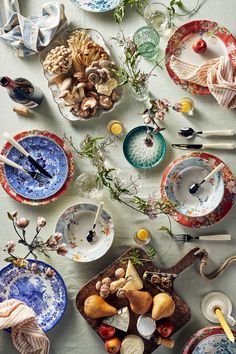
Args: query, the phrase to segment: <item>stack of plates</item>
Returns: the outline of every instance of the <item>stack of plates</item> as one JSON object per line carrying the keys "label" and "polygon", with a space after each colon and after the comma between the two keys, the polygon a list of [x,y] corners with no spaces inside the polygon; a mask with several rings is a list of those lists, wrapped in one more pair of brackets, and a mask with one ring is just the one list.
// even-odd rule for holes
{"label": "stack of plates", "polygon": [[[197,66],[206,63],[208,60],[222,56],[228,55],[231,59],[236,57],[236,41],[232,34],[227,29],[215,22],[207,20],[194,20],[183,25],[178,28],[171,37],[168,42],[165,55],[167,70],[171,78],[176,84],[180,85],[191,93],[205,95],[210,94],[208,87],[201,86],[187,81],[181,80],[170,67],[170,60],[172,55]],[[200,55],[195,53],[192,48],[192,43],[198,38],[202,38],[206,41],[208,49],[204,54]]]}
{"label": "stack of plates", "polygon": [[[55,200],[65,193],[73,176],[73,169],[74,171],[72,154],[65,145],[64,141],[54,134],[46,131],[33,130],[17,134],[14,138],[18,143],[24,147],[27,152],[44,168],[51,174],[52,178],[48,178],[44,182],[40,183],[27,174],[20,170],[18,170],[7,165],[2,165],[0,170],[1,174],[1,183],[6,192],[14,199],[19,202],[31,205],[38,205],[47,204]],[[7,142],[0,153],[9,159],[29,170],[34,171],[34,167],[23,154],[13,147]]]}
{"label": "stack of plates", "polygon": [[176,221],[186,226],[193,227],[205,227],[213,224],[219,221],[228,213],[232,206],[234,201],[236,188],[234,176],[227,166],[207,182],[202,185],[197,193],[192,196],[189,192],[189,187],[194,183],[199,183],[218,165],[223,161],[213,155],[202,152],[195,152],[178,158],[170,164],[163,174],[160,187],[161,191],[161,197],[163,201],[171,201],[173,204],[173,209],[170,214]]}

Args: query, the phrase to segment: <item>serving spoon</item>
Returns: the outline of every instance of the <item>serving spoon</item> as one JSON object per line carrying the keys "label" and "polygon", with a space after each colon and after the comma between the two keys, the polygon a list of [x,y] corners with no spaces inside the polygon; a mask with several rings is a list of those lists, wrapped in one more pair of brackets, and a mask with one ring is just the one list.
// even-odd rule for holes
{"label": "serving spoon", "polygon": [[98,206],[96,214],[94,221],[93,228],[90,230],[89,231],[86,237],[86,238],[88,242],[92,242],[94,239],[96,235],[96,231],[95,231],[97,223],[98,220],[102,211],[104,204],[105,203],[101,201]]}
{"label": "serving spoon", "polygon": [[212,136],[231,136],[235,135],[235,131],[231,130],[225,130],[199,131],[195,131],[193,128],[189,127],[183,127],[185,128],[181,128],[178,133],[179,135],[185,138],[190,139],[196,136],[197,135],[201,135],[205,137]]}
{"label": "serving spoon", "polygon": [[209,180],[210,178],[225,167],[225,165],[224,163],[220,163],[217,167],[213,169],[214,170],[210,172],[205,179],[204,179],[199,183],[195,183],[190,186],[189,191],[190,194],[194,194],[198,191],[202,184]]}

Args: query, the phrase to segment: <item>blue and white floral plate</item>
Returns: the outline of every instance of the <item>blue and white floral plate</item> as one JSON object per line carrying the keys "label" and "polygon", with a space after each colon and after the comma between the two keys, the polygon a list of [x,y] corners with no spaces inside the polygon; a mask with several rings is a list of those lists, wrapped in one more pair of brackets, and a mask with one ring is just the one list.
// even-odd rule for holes
{"label": "blue and white floral plate", "polygon": [[[18,141],[18,143],[24,147],[36,161],[52,175],[52,178],[47,178],[42,182],[37,181],[27,174],[10,166],[5,165],[5,175],[9,186],[20,196],[33,200],[40,200],[48,198],[58,192],[65,183],[68,175],[68,160],[65,151],[53,140],[47,137],[38,135],[31,135],[33,136],[28,136]],[[31,164],[25,156],[15,148],[12,146],[5,156],[9,159],[15,162],[28,170],[35,171],[35,167]]]}
{"label": "blue and white floral plate", "polygon": [[[54,268],[43,262],[37,260],[37,262],[41,275],[37,274],[29,269],[30,265],[36,261],[34,260],[28,260],[28,267],[24,268],[19,268],[11,264],[3,268],[0,272],[0,302],[11,299],[13,298],[24,302],[28,306],[34,310],[38,324],[40,325],[44,332],[46,332],[53,328],[59,321],[63,315],[67,304],[67,294],[66,287],[62,278],[58,272]],[[49,267],[55,271],[55,275],[49,278],[44,275],[44,271]]]}
{"label": "blue and white floral plate", "polygon": [[86,238],[88,231],[92,228],[97,209],[97,205],[83,203],[85,204],[76,204],[66,209],[59,218],[56,225],[56,232],[63,234],[63,241],[67,244],[68,248],[67,257],[76,262],[91,262],[103,256],[109,249],[113,243],[114,235],[114,226],[110,216],[105,210],[103,210],[97,224],[96,231],[97,236],[94,241],[89,243]]}
{"label": "blue and white floral plate", "polygon": [[165,191],[168,198],[171,202],[175,204],[175,210],[180,213],[192,217],[201,217],[209,214],[216,209],[221,202],[224,195],[224,181],[220,172],[216,174],[208,181],[201,185],[197,193],[191,194],[189,191],[190,186],[194,183],[200,183],[213,169],[211,162],[212,161],[193,157],[191,158],[182,160],[172,168],[167,177],[165,187]]}
{"label": "blue and white floral plate", "polygon": [[[223,328],[216,326],[214,327],[210,327],[204,328],[196,332],[189,340],[186,344],[181,354],[236,354],[236,344],[229,341],[224,333]],[[235,331],[234,334],[235,336]]]}
{"label": "blue and white floral plate", "polygon": [[[126,136],[123,145],[123,152],[125,157],[130,164],[135,167],[141,169],[149,169],[155,167],[164,159],[166,151],[166,143],[164,138],[161,133],[154,133],[152,134],[153,138],[153,145],[148,147],[145,143],[145,139],[147,135],[147,126],[138,126],[130,131]],[[149,127],[148,129],[153,132],[153,128]]]}
{"label": "blue and white floral plate", "polygon": [[120,1],[121,0],[71,0],[75,5],[84,10],[91,12],[95,12],[99,13],[106,12],[113,10],[117,7]]}

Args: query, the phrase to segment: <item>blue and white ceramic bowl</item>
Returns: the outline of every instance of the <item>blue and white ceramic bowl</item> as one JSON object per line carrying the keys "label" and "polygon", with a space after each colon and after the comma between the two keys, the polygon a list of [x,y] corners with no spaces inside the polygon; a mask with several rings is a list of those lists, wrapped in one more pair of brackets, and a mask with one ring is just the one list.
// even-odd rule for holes
{"label": "blue and white ceramic bowl", "polygon": [[[24,302],[28,306],[34,310],[38,324],[40,325],[44,332],[46,332],[53,328],[59,321],[63,315],[67,304],[67,294],[66,287],[62,278],[58,272],[52,267],[44,262],[38,261],[37,262],[41,275],[37,274],[29,269],[31,264],[36,262],[34,260],[28,260],[28,267],[24,268],[19,268],[11,264],[3,268],[0,272],[0,302],[11,299],[16,299]],[[55,275],[49,278],[44,275],[44,271],[49,267],[55,271]]]}
{"label": "blue and white ceramic bowl", "polygon": [[[153,146],[147,146],[145,143],[145,139],[147,135],[147,126],[140,126],[131,130],[126,136],[123,145],[123,149],[124,155],[129,163],[133,166],[140,169],[149,169],[154,167],[158,165],[164,158],[166,151],[166,143],[164,138],[161,133],[153,133]],[[149,126],[149,131],[153,132],[153,128]]]}
{"label": "blue and white ceramic bowl", "polygon": [[224,193],[224,183],[221,172],[216,174],[208,181],[201,185],[197,193],[191,194],[189,191],[190,186],[194,183],[200,183],[212,170],[211,162],[208,160],[192,157],[194,158],[185,159],[176,164],[169,173],[166,180],[165,191],[168,198],[175,206],[175,210],[184,215],[191,217],[201,217],[209,214],[215,210],[222,200]]}
{"label": "blue and white ceramic bowl", "polygon": [[74,205],[66,209],[58,219],[56,227],[56,232],[63,234],[63,241],[67,244],[68,248],[67,257],[76,262],[91,262],[103,256],[109,249],[113,243],[114,235],[114,226],[109,214],[103,209],[96,227],[96,234],[97,236],[93,242],[88,242],[86,238],[88,231],[92,229],[97,209],[97,205],[85,203]]}
{"label": "blue and white ceramic bowl", "polygon": [[71,0],[75,5],[83,9],[84,10],[91,12],[95,12],[99,13],[106,12],[113,10],[117,7],[120,1],[121,0]]}
{"label": "blue and white ceramic bowl", "polygon": [[236,343],[231,343],[228,339],[225,334],[218,334],[211,336],[204,339],[195,347],[192,353],[193,354],[201,354],[205,353],[210,354],[236,354]]}
{"label": "blue and white ceramic bowl", "polygon": [[[65,152],[56,142],[44,136],[37,135],[33,135],[24,138],[18,141],[42,167],[46,169],[52,176],[52,178],[45,178],[43,182],[39,182],[26,173],[5,164],[5,175],[9,185],[18,195],[31,200],[40,200],[48,198],[58,192],[64,184],[68,175],[68,160]],[[19,165],[29,170],[33,171],[37,170],[35,168],[22,153],[15,148],[13,146],[8,152],[6,156],[9,159],[15,162]]]}

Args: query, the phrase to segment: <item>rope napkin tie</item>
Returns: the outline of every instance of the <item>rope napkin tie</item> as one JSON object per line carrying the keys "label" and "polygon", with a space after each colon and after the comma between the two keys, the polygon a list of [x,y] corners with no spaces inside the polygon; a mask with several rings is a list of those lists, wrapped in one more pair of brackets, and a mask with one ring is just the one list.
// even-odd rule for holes
{"label": "rope napkin tie", "polygon": [[8,45],[12,46],[16,55],[22,57],[34,54],[40,51],[49,44],[56,34],[57,34],[68,25],[64,10],[64,5],[56,2],[45,3],[42,7],[42,16],[34,16],[27,18],[21,15],[19,7],[18,0],[1,0],[0,13],[0,38],[5,41]]}
{"label": "rope napkin tie", "polygon": [[3,329],[11,327],[12,329],[11,333],[12,341],[16,349],[22,354],[49,354],[49,341],[39,325],[36,320],[34,311],[22,302],[14,299],[11,299],[0,303],[0,329]]}
{"label": "rope napkin tie", "polygon": [[181,80],[188,81],[203,86],[208,87],[210,92],[215,98],[218,102],[221,107],[225,109],[231,109],[236,107],[236,77],[234,74],[234,67],[232,62],[228,56],[223,56],[210,60],[204,64],[197,66],[180,59],[173,55],[171,58],[170,65],[171,68]]}

